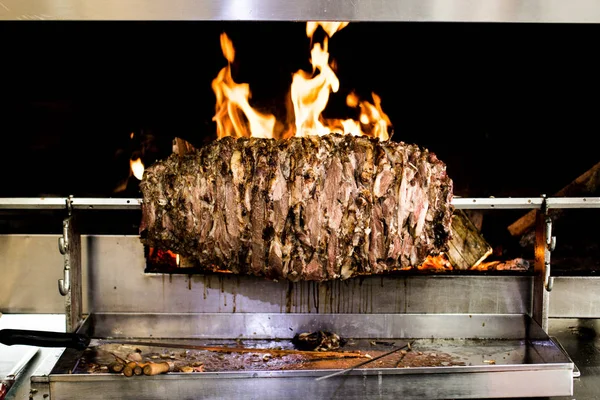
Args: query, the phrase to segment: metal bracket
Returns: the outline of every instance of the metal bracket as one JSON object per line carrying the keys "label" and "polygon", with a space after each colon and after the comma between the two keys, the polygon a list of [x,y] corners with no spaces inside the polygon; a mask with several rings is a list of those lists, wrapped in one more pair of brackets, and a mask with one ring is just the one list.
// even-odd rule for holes
{"label": "metal bracket", "polygon": [[[66,255],[69,251],[70,244],[69,239],[70,222],[72,214],[72,196],[71,196],[65,200],[67,209],[68,217],[63,220],[63,235],[58,240],[58,244],[59,250],[62,255]],[[69,294],[70,288],[70,262],[67,257],[65,257],[64,268],[64,279],[59,279],[58,284],[59,291],[62,296]]]}
{"label": "metal bracket", "polygon": [[546,291],[551,292],[553,288],[554,277],[551,276],[551,272],[550,253],[555,250],[556,244],[556,236],[552,236],[552,220],[549,214],[549,210],[547,200],[545,197],[542,206],[542,211],[545,217],[544,223],[545,223],[546,254],[545,261],[544,287]]}
{"label": "metal bracket", "polygon": [[63,221],[62,228],[62,236],[58,238],[58,244],[59,250],[64,258],[64,278],[58,280],[58,288],[61,295],[65,297],[65,305],[66,327],[67,332],[72,332],[77,329],[82,319],[82,279],[81,256],[81,236],[77,226],[77,216],[73,212],[73,197],[71,196],[65,200],[67,213],[67,217]]}
{"label": "metal bracket", "polygon": [[534,245],[535,261],[534,266],[535,274],[533,282],[532,303],[532,317],[541,327],[546,333],[548,330],[548,321],[550,294],[553,288],[553,282],[554,278],[551,275],[551,253],[554,249],[556,245],[556,237],[552,236],[552,220],[549,214],[549,210],[552,204],[545,195],[542,195],[540,207],[536,212],[536,216],[535,247]]}

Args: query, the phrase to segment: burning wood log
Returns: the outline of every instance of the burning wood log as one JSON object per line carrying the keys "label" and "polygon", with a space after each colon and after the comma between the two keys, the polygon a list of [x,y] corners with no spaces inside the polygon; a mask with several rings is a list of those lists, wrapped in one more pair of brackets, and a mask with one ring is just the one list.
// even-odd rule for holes
{"label": "burning wood log", "polygon": [[515,259],[504,261],[497,261],[483,262],[472,268],[472,269],[480,271],[525,271],[529,270],[530,266],[529,261],[522,258],[515,258]]}
{"label": "burning wood log", "polygon": [[454,268],[460,270],[466,270],[477,267],[482,261],[492,254],[493,250],[477,228],[463,210],[455,210],[452,221],[452,233],[447,254],[449,261]]}
{"label": "burning wood log", "polygon": [[178,137],[176,137],[173,141],[173,153],[178,155],[181,156],[192,153],[196,150],[195,147],[185,140]]}
{"label": "burning wood log", "polygon": [[451,203],[453,182],[447,175],[445,165],[433,154],[419,146],[346,135],[331,134],[324,136],[296,137],[282,141],[252,138],[225,138],[214,142],[182,158],[175,155],[148,168],[140,185],[143,196],[143,215],[140,232],[142,242],[151,247],[167,249],[197,262],[208,270],[262,276],[270,279],[307,280],[320,281],[383,273],[407,267],[417,267],[428,257],[448,250],[453,209]]}
{"label": "burning wood log", "polygon": [[[556,197],[566,197],[583,196],[595,193],[600,187],[600,163],[598,163],[553,195]],[[521,241],[522,245],[533,244],[535,235],[536,210],[532,210],[507,227],[510,234],[515,237],[523,237]],[[556,209],[550,209],[549,214],[554,221],[563,214],[564,210]]]}

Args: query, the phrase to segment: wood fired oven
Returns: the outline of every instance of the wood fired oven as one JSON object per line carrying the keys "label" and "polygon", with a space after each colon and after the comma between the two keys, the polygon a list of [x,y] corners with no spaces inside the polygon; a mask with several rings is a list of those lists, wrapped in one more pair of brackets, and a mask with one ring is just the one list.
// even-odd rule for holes
{"label": "wood fired oven", "polygon": [[[6,314],[65,313],[65,331],[104,341],[99,347],[57,349],[31,377],[31,398],[73,399],[84,398],[462,398],[571,396],[578,369],[558,341],[548,334],[548,317],[599,316],[598,308],[573,311],[567,300],[576,275],[592,286],[597,267],[595,208],[599,208],[597,151],[588,138],[597,121],[588,96],[600,87],[591,47],[596,32],[600,14],[585,1],[564,5],[548,2],[398,1],[297,1],[293,3],[245,1],[64,2],[2,0],[0,32],[8,46],[0,62],[4,82],[0,90],[2,144],[0,166],[6,173],[0,189],[0,266],[4,273],[0,310]],[[246,268],[198,263],[223,257],[191,259],[179,240],[146,240],[140,210],[151,202],[139,185],[168,158],[176,165],[228,136],[251,136],[260,141],[339,134],[420,145],[440,159],[452,183],[450,248],[410,266],[354,270],[346,264],[330,274],[290,274],[280,265],[277,274],[242,273]],[[297,339],[302,333],[338,334],[344,344],[334,356],[297,353]],[[172,363],[162,374],[124,373],[119,362]],[[247,195],[249,204],[274,189],[266,184]],[[268,241],[277,233],[261,229],[260,240]],[[205,201],[207,211],[226,203]]]}

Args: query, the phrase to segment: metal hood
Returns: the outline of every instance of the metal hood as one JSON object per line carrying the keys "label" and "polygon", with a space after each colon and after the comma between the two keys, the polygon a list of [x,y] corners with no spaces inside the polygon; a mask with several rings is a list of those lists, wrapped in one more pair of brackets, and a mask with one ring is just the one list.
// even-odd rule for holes
{"label": "metal hood", "polygon": [[592,23],[600,22],[600,2],[593,0],[379,0],[296,0],[292,1],[270,0],[60,0],[56,1],[42,0],[0,0],[0,20],[204,20],[289,21],[330,20],[398,22],[408,21],[453,22]]}

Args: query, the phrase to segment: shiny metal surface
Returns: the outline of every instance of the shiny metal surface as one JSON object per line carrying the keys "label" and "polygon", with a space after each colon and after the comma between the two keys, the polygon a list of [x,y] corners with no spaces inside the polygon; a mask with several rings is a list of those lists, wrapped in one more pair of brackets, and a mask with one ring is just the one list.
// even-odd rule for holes
{"label": "shiny metal surface", "polygon": [[288,20],[293,21],[322,20],[375,21],[442,21],[465,22],[572,22],[587,23],[600,21],[600,5],[592,0],[573,0],[569,1],[553,0],[488,0],[484,1],[468,0],[305,0],[288,1],[268,0],[76,0],[55,1],[35,0],[1,0],[0,5],[0,19],[23,20],[230,20]]}
{"label": "shiny metal surface", "polygon": [[[299,331],[318,329],[332,329],[345,338],[418,338],[412,346],[416,350],[444,352],[459,357],[466,365],[447,367],[378,368],[370,370],[354,370],[343,376],[332,377],[326,382],[319,382],[315,378],[330,374],[332,370],[207,372],[195,375],[178,373],[130,379],[112,374],[70,374],[71,364],[63,362],[64,369],[56,367],[49,376],[51,397],[75,398],[74,394],[94,399],[103,396],[150,398],[283,398],[325,398],[340,397],[359,398],[397,396],[404,398],[423,398],[521,397],[567,395],[572,393],[573,362],[528,316],[508,315],[402,315],[394,314],[348,315],[270,314],[254,313],[229,315],[183,314],[179,315],[159,314],[150,315],[120,314],[91,315],[89,335],[98,336],[109,331],[124,337],[132,337],[152,331],[153,337],[172,336],[219,338],[254,338],[259,337],[287,339]],[[481,340],[488,335],[487,328],[494,332],[495,339]],[[543,386],[531,385],[533,381],[546,382]],[[494,359],[496,364],[485,363],[485,359]]]}
{"label": "shiny metal surface", "polygon": [[565,397],[559,397],[554,400],[593,399],[597,399],[600,392],[600,350],[600,319],[560,319],[556,318],[549,321],[549,328],[551,335],[557,339],[570,356],[580,372],[580,377],[574,379],[574,391],[573,396]]}
{"label": "shiny metal surface", "polygon": [[453,198],[452,203],[457,209],[533,209],[540,208],[543,202],[543,198],[468,198],[464,198],[456,197],[458,198]]}
{"label": "shiny metal surface", "polygon": [[558,197],[551,197],[547,199],[547,205],[548,209],[554,209],[561,208],[559,209],[582,208],[596,208],[600,207],[600,198],[595,197],[583,198],[572,198],[566,197],[562,198]]}
{"label": "shiny metal surface", "polygon": [[329,330],[347,338],[429,338],[444,339],[449,338],[472,339],[518,339],[527,338],[543,340],[548,336],[526,315],[510,314],[312,314],[300,313],[296,314],[256,313],[212,313],[159,314],[153,313],[94,313],[90,315],[91,336],[103,338],[166,338],[229,339],[234,338],[271,339],[276,338],[291,339],[295,333],[319,330]]}
{"label": "shiny metal surface", "polygon": [[[600,354],[597,350],[600,346],[600,319],[558,319],[550,318],[549,323],[549,329],[552,337],[558,339],[575,363],[575,368],[581,370],[581,376],[573,380],[573,395],[551,397],[551,400],[594,399],[600,391]],[[54,355],[45,357],[36,357],[26,372],[28,376],[16,382],[6,399],[17,400],[48,400],[50,387],[48,375],[58,358]],[[115,394],[112,398],[120,398],[119,394],[114,392],[120,387],[134,382],[124,380],[117,383],[117,387],[109,389]],[[64,316],[55,315],[56,323],[60,326],[64,326]],[[42,352],[50,350],[62,353],[62,349],[41,349]],[[160,385],[156,383],[157,390],[163,390]],[[155,385],[148,381],[143,384]],[[534,380],[529,385],[537,385]],[[30,396],[30,388],[35,390]],[[35,315],[31,315],[30,318],[35,319]],[[29,376],[33,376],[30,383]],[[205,396],[210,398],[210,393]],[[372,397],[378,398],[378,394]]]}
{"label": "shiny metal surface", "polygon": [[565,318],[600,318],[600,277],[556,277],[550,303],[550,315],[554,317]]}
{"label": "shiny metal surface", "polygon": [[[72,209],[77,210],[93,209],[96,210],[120,210],[139,209],[143,199],[135,198],[76,198],[74,197],[70,199]],[[67,209],[67,205],[68,197],[48,197],[44,198],[0,198],[0,209]]]}
{"label": "shiny metal surface", "polygon": [[[277,399],[304,400],[308,398],[331,399],[341,398],[348,399],[388,398],[417,399],[442,399],[512,397],[517,398],[572,394],[572,379],[568,370],[555,369],[551,370],[504,371],[444,374],[394,375],[364,373],[360,376],[351,375],[333,378],[324,382],[315,382],[314,377],[247,377],[227,376],[228,379],[214,379],[208,374],[192,376],[184,374],[116,379],[110,376],[98,376],[85,380],[51,380],[50,385],[51,398],[66,399],[92,399],[123,398],[124,393],[135,398],[154,399]],[[532,385],[532,382],[548,382],[542,385]]]}
{"label": "shiny metal surface", "polygon": [[59,251],[64,257],[64,278],[58,280],[58,285],[59,293],[65,297],[65,305],[66,327],[67,332],[72,332],[77,329],[83,318],[82,301],[82,269],[81,236],[78,227],[78,220],[77,216],[71,214],[71,205],[69,202],[69,216],[63,220],[63,234],[59,239]]}
{"label": "shiny metal surface", "polygon": [[[545,201],[543,197],[536,198],[457,198],[452,199],[452,204],[458,209],[540,209]],[[547,209],[600,208],[600,198],[596,197],[554,197],[552,198],[546,198]]]}
{"label": "shiny metal surface", "polygon": [[[532,277],[524,276],[419,276],[387,278],[374,277],[327,284],[268,282],[253,277],[143,274],[145,260],[138,236],[84,236],[82,242],[83,264],[83,305],[85,314],[93,309],[102,312],[250,312],[257,309],[266,312],[324,312],[361,313],[365,312],[474,313],[529,313],[531,309]],[[0,269],[3,274],[0,284],[0,312],[17,313],[64,313],[64,299],[57,291],[55,284],[49,284],[62,276],[63,261],[56,245],[59,235],[0,235]],[[550,295],[549,317],[600,318],[600,277],[556,277],[553,290]],[[91,265],[94,269],[90,275],[88,271]],[[390,293],[384,296],[378,293]]]}
{"label": "shiny metal surface", "polygon": [[531,317],[547,332],[549,314],[550,292],[547,281],[550,279],[550,252],[549,239],[547,236],[550,232],[546,223],[551,221],[547,213],[547,208],[545,204],[542,211],[536,211],[536,231],[534,251],[534,265],[535,275],[533,284],[532,309]]}
{"label": "shiny metal surface", "polygon": [[[541,197],[537,198],[463,198],[457,197],[452,200],[452,204],[458,209],[539,209],[545,200]],[[139,198],[70,198],[72,209],[85,210],[132,210],[139,209],[143,200]],[[66,209],[69,198],[0,198],[0,209]],[[596,197],[581,198],[569,197],[546,199],[548,208],[600,208],[600,198]]]}
{"label": "shiny metal surface", "polygon": [[[179,313],[183,312],[240,313],[256,312],[291,313],[478,313],[525,314],[530,312],[532,276],[421,276],[371,277],[326,283],[302,282],[290,284],[286,282],[271,282],[257,277],[226,275],[188,275],[144,274],[145,261],[143,249],[138,236],[82,236],[83,312],[138,312]],[[0,281],[0,311],[15,313],[64,313],[64,299],[58,292],[55,281],[63,276],[63,259],[57,248],[58,235],[0,235],[0,269],[3,275]]]}

